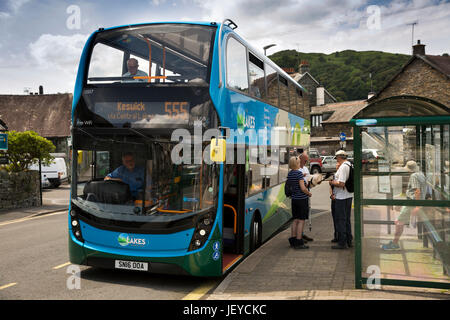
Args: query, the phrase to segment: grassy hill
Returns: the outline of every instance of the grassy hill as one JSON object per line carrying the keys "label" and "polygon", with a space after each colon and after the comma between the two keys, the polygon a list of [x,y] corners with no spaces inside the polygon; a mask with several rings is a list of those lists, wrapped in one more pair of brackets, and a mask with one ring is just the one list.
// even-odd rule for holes
{"label": "grassy hill", "polygon": [[299,62],[305,60],[309,62],[311,75],[318,81],[325,86],[328,91],[340,101],[344,101],[362,99],[366,98],[371,89],[370,72],[372,75],[372,80],[373,90],[376,92],[382,88],[401,68],[408,60],[411,56],[407,55],[390,53],[375,51],[364,51],[360,52],[352,50],[347,50],[330,54],[314,53],[303,53],[292,50],[286,50],[275,53],[269,57],[282,68],[294,68],[298,71]]}

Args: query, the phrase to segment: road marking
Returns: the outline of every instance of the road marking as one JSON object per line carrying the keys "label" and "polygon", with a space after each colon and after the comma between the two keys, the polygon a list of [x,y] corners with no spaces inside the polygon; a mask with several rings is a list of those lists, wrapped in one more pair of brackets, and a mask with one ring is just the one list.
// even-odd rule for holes
{"label": "road marking", "polygon": [[210,281],[202,285],[195,289],[184,297],[183,296],[182,300],[198,300],[202,297],[215,286],[217,285],[218,281],[219,280],[213,280],[215,281]]}
{"label": "road marking", "polygon": [[66,262],[66,263],[53,267],[53,270],[55,270],[63,268],[71,264],[70,262]]}
{"label": "road marking", "polygon": [[2,290],[13,286],[17,284],[18,283],[10,283],[6,285],[0,287],[0,290]]}
{"label": "road marking", "polygon": [[65,208],[64,210],[53,213],[41,215],[42,214],[36,215],[35,215],[23,218],[10,221],[6,222],[0,223],[0,227],[3,226],[21,222],[37,219],[46,217],[60,214],[65,213],[67,214],[67,210]]}

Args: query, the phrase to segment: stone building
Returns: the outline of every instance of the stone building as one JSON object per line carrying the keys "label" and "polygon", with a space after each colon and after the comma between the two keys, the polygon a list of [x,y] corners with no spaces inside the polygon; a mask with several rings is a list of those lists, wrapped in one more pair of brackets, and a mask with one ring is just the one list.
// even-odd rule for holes
{"label": "stone building", "polygon": [[415,96],[429,99],[450,108],[450,57],[446,56],[425,55],[425,46],[418,40],[417,44],[413,46],[413,55],[410,59],[394,77],[386,83],[382,89],[369,100],[369,103],[373,103],[395,96]]}
{"label": "stone building", "polygon": [[310,73],[310,67],[308,61],[302,61],[299,67],[299,73],[293,74],[291,75],[294,79],[296,81],[305,88],[308,92],[309,106],[315,106],[322,105],[337,102],[336,98],[323,87]]}
{"label": "stone building", "polygon": [[341,149],[340,140],[340,134],[343,133],[346,135],[346,140],[345,150],[349,151],[353,151],[353,133],[352,128],[349,123],[353,116],[363,109],[367,104],[367,100],[357,100],[355,101],[350,101],[326,104],[321,106],[313,106],[311,109],[311,148],[318,149],[320,155],[334,155],[337,150]]}

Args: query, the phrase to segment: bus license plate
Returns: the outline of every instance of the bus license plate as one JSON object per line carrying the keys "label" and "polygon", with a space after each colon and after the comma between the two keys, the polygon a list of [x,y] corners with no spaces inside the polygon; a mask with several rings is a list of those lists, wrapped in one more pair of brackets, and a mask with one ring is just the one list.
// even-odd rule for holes
{"label": "bus license plate", "polygon": [[142,262],[131,261],[115,260],[115,268],[118,269],[136,270],[139,271],[148,271],[148,263]]}

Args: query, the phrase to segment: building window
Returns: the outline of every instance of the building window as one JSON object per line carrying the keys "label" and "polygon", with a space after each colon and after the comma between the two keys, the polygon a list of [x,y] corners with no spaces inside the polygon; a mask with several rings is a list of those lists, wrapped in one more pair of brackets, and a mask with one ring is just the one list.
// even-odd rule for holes
{"label": "building window", "polygon": [[315,127],[321,127],[322,125],[322,115],[313,115],[311,118],[312,126]]}

